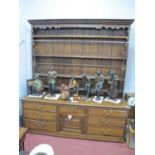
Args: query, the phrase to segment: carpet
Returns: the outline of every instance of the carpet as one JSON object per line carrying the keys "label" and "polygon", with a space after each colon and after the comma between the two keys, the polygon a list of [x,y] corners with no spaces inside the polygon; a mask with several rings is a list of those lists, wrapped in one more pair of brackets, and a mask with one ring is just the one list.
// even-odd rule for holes
{"label": "carpet", "polygon": [[51,145],[53,147],[55,154],[56,155],[134,155],[135,153],[135,151],[131,149],[129,149],[126,143],[121,143],[107,142],[99,141],[83,140],[77,139],[63,138],[51,136],[40,135],[27,133],[25,139],[25,151],[27,151],[29,152],[36,146],[43,143]]}

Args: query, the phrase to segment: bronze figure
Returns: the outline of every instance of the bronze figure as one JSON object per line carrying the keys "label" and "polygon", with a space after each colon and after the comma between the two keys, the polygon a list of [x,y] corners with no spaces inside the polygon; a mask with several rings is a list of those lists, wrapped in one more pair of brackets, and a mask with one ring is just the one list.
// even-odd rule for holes
{"label": "bronze figure", "polygon": [[68,87],[69,87],[70,96],[75,95],[76,93],[76,96],[79,92],[79,86],[77,82],[78,81],[76,81],[74,76],[73,75],[71,79],[70,79]]}
{"label": "bronze figure", "polygon": [[100,100],[100,92],[103,87],[104,82],[104,78],[103,74],[101,74],[100,70],[98,70],[96,71],[95,82],[96,82],[95,87],[96,96],[96,100]]}
{"label": "bronze figure", "polygon": [[82,84],[84,88],[84,100],[87,100],[89,96],[90,92],[91,81],[89,77],[85,72],[83,75],[82,82]]}
{"label": "bronze figure", "polygon": [[48,70],[48,74],[49,82],[48,80],[49,93],[53,96],[55,96],[56,87],[56,83],[57,73],[54,68],[53,65],[50,70],[49,72]]}
{"label": "bronze figure", "polygon": [[109,75],[108,82],[110,86],[108,93],[110,98],[114,99],[118,97],[119,91],[119,78],[115,71],[110,71]]}
{"label": "bronze figure", "polygon": [[31,95],[36,95],[37,96],[42,95],[42,94],[44,90],[44,85],[42,81],[39,76],[39,74],[35,74],[34,77],[34,79],[29,82],[28,83],[29,91]]}

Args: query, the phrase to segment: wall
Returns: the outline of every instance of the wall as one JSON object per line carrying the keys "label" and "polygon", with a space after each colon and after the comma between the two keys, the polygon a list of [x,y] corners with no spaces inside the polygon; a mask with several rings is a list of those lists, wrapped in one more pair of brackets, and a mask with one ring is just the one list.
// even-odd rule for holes
{"label": "wall", "polygon": [[[20,37],[20,55],[19,53],[20,61],[19,63],[20,67],[19,72],[20,86],[20,95],[19,93],[20,100],[26,93],[26,79],[32,78],[31,57],[31,30],[30,26],[27,21],[29,19],[46,19],[79,18],[99,18],[103,19],[105,18],[118,19],[134,19],[135,16],[134,11],[135,5],[133,0],[116,0],[118,1],[110,0],[20,0]],[[135,73],[134,64],[135,60],[134,51],[134,45],[133,43],[129,45],[128,63],[127,66],[126,80],[124,92],[128,92],[131,93],[135,92]],[[130,37],[129,42],[134,42],[134,23],[131,28]],[[20,112],[21,115],[21,109]]]}

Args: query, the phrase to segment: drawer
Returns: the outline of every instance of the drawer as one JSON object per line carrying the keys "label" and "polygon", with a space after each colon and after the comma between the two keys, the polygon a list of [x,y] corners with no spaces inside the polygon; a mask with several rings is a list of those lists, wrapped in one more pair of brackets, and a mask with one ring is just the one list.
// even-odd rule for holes
{"label": "drawer", "polygon": [[38,110],[52,112],[56,112],[56,106],[52,105],[48,104],[50,105],[37,103],[29,102],[24,102],[23,106],[24,108],[25,109]]}
{"label": "drawer", "polygon": [[125,111],[120,111],[112,110],[98,109],[89,109],[89,116],[96,116],[94,117],[102,116],[117,117],[121,117],[125,118],[127,116],[127,112]]}
{"label": "drawer", "polygon": [[81,125],[80,127],[81,122],[80,119],[76,118],[69,119],[66,117],[62,118],[61,119],[62,128],[67,128],[80,129]]}
{"label": "drawer", "polygon": [[56,123],[46,122],[41,121],[37,121],[25,119],[24,121],[25,123],[25,127],[29,128],[30,129],[42,130],[49,131],[56,131]]}
{"label": "drawer", "polygon": [[24,110],[24,118],[29,119],[39,120],[52,121],[56,121],[57,119],[56,113],[52,113],[39,111],[29,110]]}
{"label": "drawer", "polygon": [[85,109],[80,108],[76,107],[60,107],[59,110],[59,114],[66,115],[70,114],[74,116],[72,117],[77,116],[85,116]]}
{"label": "drawer", "polygon": [[112,127],[114,128],[111,127],[107,128],[109,127],[102,128],[92,127],[88,127],[88,134],[98,135],[102,135],[105,136],[103,135],[107,136],[105,135],[110,136],[120,136],[120,137],[124,136],[124,129],[122,128],[116,128]]}
{"label": "drawer", "polygon": [[104,126],[117,126],[124,127],[125,125],[125,119],[123,118],[117,118],[119,119],[115,118],[103,117],[100,117],[96,118],[89,118],[88,121],[88,125],[97,126],[101,127]]}

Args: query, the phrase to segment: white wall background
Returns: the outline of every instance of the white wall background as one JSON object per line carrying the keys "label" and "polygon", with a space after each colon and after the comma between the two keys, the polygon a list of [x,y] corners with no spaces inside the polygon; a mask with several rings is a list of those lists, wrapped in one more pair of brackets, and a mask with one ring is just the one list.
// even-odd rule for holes
{"label": "white wall background", "polygon": [[[19,63],[19,87],[20,95],[19,93],[20,100],[26,93],[26,79],[32,78],[31,49],[31,28],[27,21],[29,19],[62,19],[67,18],[65,19],[76,18],[86,18],[90,19],[92,18],[99,19],[99,18],[103,19],[107,18],[112,19],[135,19],[135,4],[134,0],[20,0],[20,19],[19,23],[20,29],[20,39],[19,46],[20,44]],[[130,37],[129,42],[132,42],[129,45],[128,60],[127,67],[126,80],[124,92],[133,93],[135,92],[135,53],[134,46],[135,48],[134,42],[135,28],[133,23],[130,32]],[[20,103],[20,109],[22,108]],[[20,110],[20,114],[21,114],[21,110]]]}

